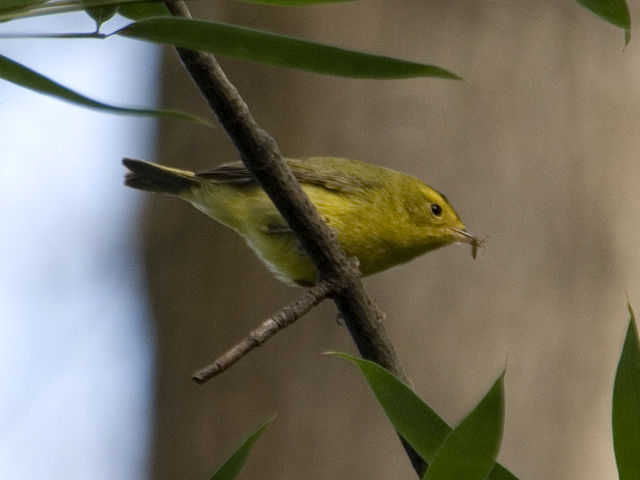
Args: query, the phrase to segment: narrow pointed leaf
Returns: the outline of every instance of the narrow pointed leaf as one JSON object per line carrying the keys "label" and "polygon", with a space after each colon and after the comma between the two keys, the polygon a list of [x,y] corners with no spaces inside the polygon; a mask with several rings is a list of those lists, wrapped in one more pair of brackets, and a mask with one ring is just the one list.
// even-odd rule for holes
{"label": "narrow pointed leaf", "polygon": [[218,469],[213,474],[209,480],[233,480],[239,474],[253,447],[272,422],[274,418],[271,418],[263,424],[255,431],[245,439]]}
{"label": "narrow pointed leaf", "polygon": [[420,64],[398,59],[364,53],[316,43],[296,38],[228,24],[180,18],[151,18],[136,22],[114,33],[118,35],[212,53],[275,66],[292,68],[319,73],[350,77],[385,79],[419,77],[436,77],[452,79],[459,79],[456,75],[437,66]]}
{"label": "narrow pointed leaf", "polygon": [[[357,367],[362,373],[388,418],[396,430],[426,462],[431,462],[442,444],[452,431],[451,427],[408,386],[384,368],[373,362],[342,353],[330,352],[331,355],[347,360]],[[491,480],[518,480],[515,476],[499,464],[496,464],[487,478]]]}
{"label": "narrow pointed leaf", "polygon": [[625,46],[629,43],[631,36],[631,24],[629,8],[625,0],[577,0],[577,2],[594,13],[601,18],[614,25],[623,29],[625,33]]}
{"label": "narrow pointed leaf", "polygon": [[3,0],[1,4],[0,9],[5,10],[23,10],[28,9],[32,6],[45,3],[48,0]]}
{"label": "narrow pointed leaf", "polygon": [[629,305],[630,320],[622,353],[617,369],[614,385],[613,395],[612,422],[614,449],[620,480],[637,480],[640,476],[640,346],[636,321],[633,311]]}
{"label": "narrow pointed leaf", "polygon": [[441,444],[451,431],[451,427],[408,386],[385,369],[373,362],[361,359],[342,353],[330,353],[335,356],[347,360],[359,368],[390,421],[399,434],[408,442],[425,461],[430,462]]}
{"label": "narrow pointed leaf", "polygon": [[484,480],[492,469],[499,451],[502,435],[504,419],[504,402],[503,373],[482,400],[466,418],[449,435],[435,455],[424,476],[423,480]]}
{"label": "narrow pointed leaf", "polygon": [[97,30],[99,30],[103,23],[104,23],[113,17],[118,11],[118,5],[110,5],[104,6],[90,7],[85,10],[88,15],[96,22]]}
{"label": "narrow pointed leaf", "polygon": [[0,8],[5,9],[22,9],[27,8],[35,4],[45,3],[48,0],[3,0]]}
{"label": "narrow pointed leaf", "polygon": [[203,119],[184,113],[173,111],[130,108],[111,105],[92,99],[74,91],[32,70],[27,67],[4,56],[0,55],[0,78],[28,89],[82,106],[112,113],[163,118],[173,118],[207,124]]}
{"label": "narrow pointed leaf", "polygon": [[[148,11],[149,9],[141,6],[147,3],[139,0],[65,0],[50,2],[47,0],[0,0],[0,22],[17,18],[24,18],[36,16],[59,14],[104,7],[104,12],[97,11],[94,15],[98,17],[98,23],[105,22],[109,18],[104,18],[110,9],[118,8],[118,13],[121,13],[120,8],[126,5],[131,7],[124,10],[133,12],[140,11]],[[149,0],[149,4],[155,3],[158,6],[153,16],[160,15],[162,11],[159,7],[163,5],[162,0]],[[143,18],[142,16],[134,17],[127,17],[128,18]]]}
{"label": "narrow pointed leaf", "polygon": [[4,14],[9,20],[14,14],[16,15],[20,13],[26,12],[35,7],[46,2],[48,0],[2,0],[0,7],[0,13]]}
{"label": "narrow pointed leaf", "polygon": [[170,14],[164,2],[155,2],[127,3],[120,5],[119,14],[127,18],[134,20],[140,20],[140,19],[158,16],[166,16]]}
{"label": "narrow pointed leaf", "polygon": [[490,473],[486,478],[488,480],[517,480],[519,479],[499,463],[495,463]]}

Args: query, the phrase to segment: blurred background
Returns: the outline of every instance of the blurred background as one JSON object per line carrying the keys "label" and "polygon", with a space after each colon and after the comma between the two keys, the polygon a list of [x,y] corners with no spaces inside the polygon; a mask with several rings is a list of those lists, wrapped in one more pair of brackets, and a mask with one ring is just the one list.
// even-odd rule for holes
{"label": "blurred background", "polygon": [[[616,479],[610,427],[611,390],[628,318],[626,298],[640,310],[640,166],[640,48],[635,37],[623,51],[623,33],[572,2],[446,1],[442,2],[373,0],[295,9],[276,9],[234,2],[192,2],[197,15],[441,66],[466,78],[464,82],[422,79],[379,81],[332,78],[220,59],[261,125],[275,137],[286,156],[345,155],[414,174],[446,194],[470,230],[489,239],[474,262],[467,247],[450,246],[364,281],[369,291],[387,315],[386,326],[417,392],[451,424],[459,422],[487,390],[505,366],[507,415],[500,461],[521,479]],[[137,156],[184,168],[203,169],[238,158],[223,130],[167,121],[154,128],[143,121],[101,116],[96,140],[72,163],[67,148],[56,151],[43,135],[52,125],[21,128],[49,150],[32,154],[22,144],[0,168],[3,195],[2,216],[16,242],[1,249],[5,266],[30,244],[44,263],[15,267],[27,280],[2,268],[3,377],[2,448],[17,439],[52,437],[57,447],[50,464],[62,473],[89,456],[87,441],[77,430],[82,426],[103,460],[102,478],[123,478],[107,468],[129,462],[131,478],[206,478],[237,442],[273,413],[279,417],[253,452],[242,478],[416,478],[400,444],[358,372],[343,361],[321,355],[325,350],[355,351],[345,328],[337,323],[333,305],[327,302],[218,378],[200,387],[189,376],[236,342],[263,319],[302,293],[274,280],[241,240],[185,203],[131,191],[121,186],[120,156]],[[209,114],[173,52],[166,48],[159,74],[161,105]],[[109,68],[109,79],[123,71],[123,103],[152,103],[155,81],[127,49],[128,64]],[[87,269],[103,296],[99,300],[64,283],[78,269]],[[71,185],[81,189],[59,213],[63,220],[79,215],[69,233],[49,212]],[[96,351],[90,337],[101,339],[105,355],[88,360],[72,352]],[[104,129],[109,119],[115,119],[139,145]],[[2,124],[15,120],[2,84]],[[33,191],[45,191],[44,202],[22,211]],[[56,310],[46,300],[67,302],[77,322],[69,324],[69,310]],[[99,164],[106,169],[78,182],[77,173]],[[67,121],[61,138],[77,141],[77,128]],[[16,471],[16,456],[3,454],[4,472]],[[40,453],[17,448],[29,462],[36,463]],[[96,232],[101,242],[85,244],[87,232]],[[22,356],[7,357],[15,345],[24,345]],[[39,109],[44,97],[24,93]],[[134,450],[113,451],[128,438]],[[50,240],[54,232],[67,232],[57,245]],[[101,331],[109,321],[118,323],[120,330]],[[68,392],[67,403],[59,403],[56,391]],[[97,407],[79,412],[74,402]],[[31,228],[52,221],[46,232]],[[64,352],[67,367],[54,364]],[[632,26],[640,20],[632,4]],[[121,266],[111,282],[103,278]],[[49,412],[36,422],[30,414]]]}
{"label": "blurred background", "polygon": [[[153,331],[136,234],[139,197],[125,195],[119,159],[125,155],[152,155],[156,148],[156,125],[150,120],[109,115],[80,108],[0,81],[0,422],[0,478],[31,479],[148,478],[153,411]],[[0,40],[0,53],[87,95],[120,104],[151,105],[158,101],[159,87],[160,50],[147,45],[114,39],[107,41]],[[0,25],[0,33],[17,32],[90,31],[96,26],[86,15],[65,15]]]}

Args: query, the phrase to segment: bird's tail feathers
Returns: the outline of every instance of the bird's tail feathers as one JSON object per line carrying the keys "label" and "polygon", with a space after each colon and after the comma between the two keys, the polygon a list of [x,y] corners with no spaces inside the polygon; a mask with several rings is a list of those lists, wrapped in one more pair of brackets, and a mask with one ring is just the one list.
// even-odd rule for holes
{"label": "bird's tail feathers", "polygon": [[125,177],[125,185],[141,190],[172,195],[179,195],[188,191],[201,184],[200,180],[191,172],[167,167],[135,159],[123,158],[123,165],[130,170]]}

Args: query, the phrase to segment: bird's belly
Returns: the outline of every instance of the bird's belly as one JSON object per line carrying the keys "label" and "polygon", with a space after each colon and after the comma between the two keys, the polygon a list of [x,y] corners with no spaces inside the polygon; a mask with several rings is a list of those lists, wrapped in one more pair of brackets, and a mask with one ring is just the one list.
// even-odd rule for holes
{"label": "bird's belly", "polygon": [[262,232],[255,232],[249,236],[243,235],[248,244],[256,253],[259,257],[278,278],[286,283],[301,286],[310,286],[316,283],[318,278],[317,271],[309,256],[303,250],[298,241],[292,233],[267,234]]}

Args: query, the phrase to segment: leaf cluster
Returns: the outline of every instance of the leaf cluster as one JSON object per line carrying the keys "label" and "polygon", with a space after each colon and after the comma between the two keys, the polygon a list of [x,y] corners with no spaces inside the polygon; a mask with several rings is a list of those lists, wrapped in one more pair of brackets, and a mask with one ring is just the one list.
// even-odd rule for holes
{"label": "leaf cluster", "polygon": [[[22,35],[12,34],[3,36],[13,38],[72,39],[89,38],[106,40],[111,37],[116,36],[196,50],[258,63],[322,74],[356,78],[383,79],[396,79],[425,77],[460,80],[459,75],[439,66],[341,48],[294,37],[218,22],[170,17],[164,3],[157,1],[113,0],[4,0],[0,6],[0,22],[36,16],[51,15],[83,10],[97,23],[95,32],[68,32],[33,35],[26,33]],[[181,112],[114,105],[94,99],[75,91],[13,59],[0,55],[0,77],[19,86],[81,106],[109,113],[170,118],[208,124],[194,115]],[[625,30],[625,46],[631,39],[630,13],[625,0],[576,0],[581,4],[606,21]],[[276,6],[302,7],[326,3],[337,3],[353,0],[243,0],[247,2]],[[125,27],[106,34],[100,32],[101,27],[117,13],[133,21]]]}
{"label": "leaf cluster", "polygon": [[[401,437],[405,439],[429,465],[422,480],[514,480],[518,478],[496,461],[501,442],[504,420],[504,371],[482,399],[464,419],[454,428],[450,426],[408,386],[388,371],[373,362],[361,359],[342,353],[330,353],[335,357],[347,360],[357,367],[370,387],[390,422]],[[631,480],[640,478],[640,386],[640,342],[634,313],[629,305],[630,319],[623,348],[616,372],[613,393],[612,420],[612,432],[615,455],[620,480]],[[251,447],[266,428],[270,420],[248,437],[216,472],[210,480],[231,480],[235,478]],[[222,476],[222,471],[231,473]]]}

